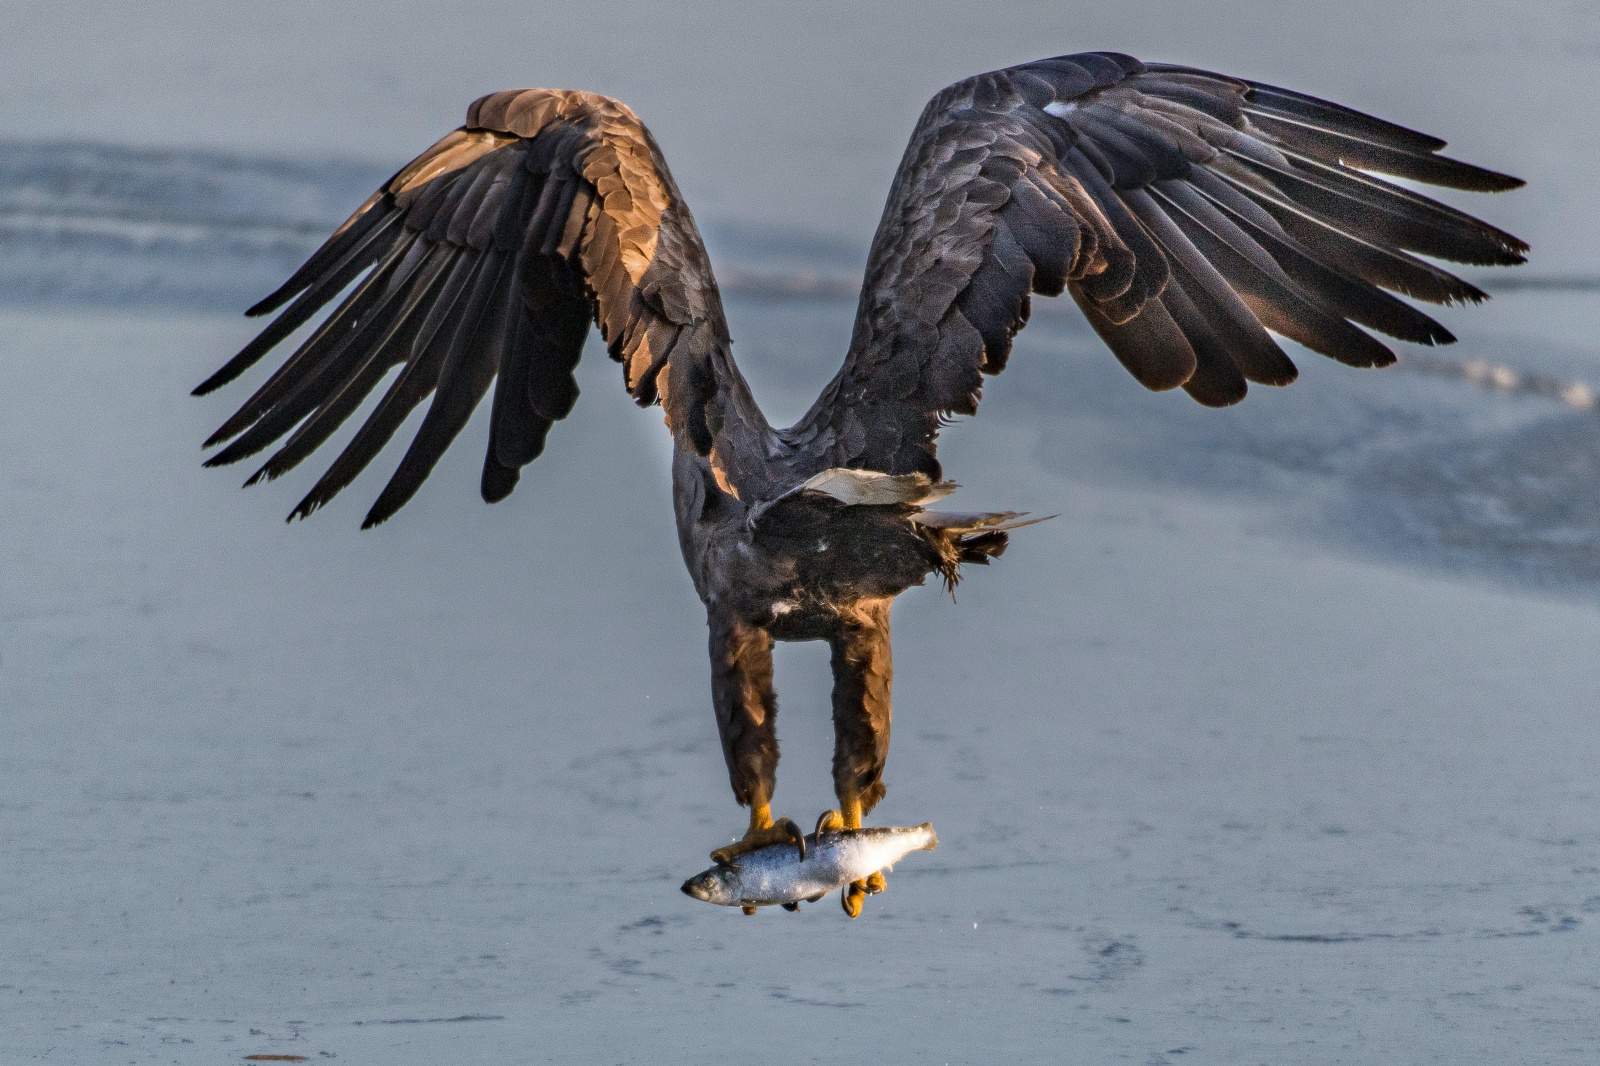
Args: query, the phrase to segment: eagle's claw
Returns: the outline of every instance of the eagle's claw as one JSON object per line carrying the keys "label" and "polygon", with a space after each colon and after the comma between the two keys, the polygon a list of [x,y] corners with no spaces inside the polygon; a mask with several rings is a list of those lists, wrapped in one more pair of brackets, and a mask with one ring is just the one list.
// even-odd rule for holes
{"label": "eagle's claw", "polygon": [[823,834],[839,832],[845,829],[845,821],[840,811],[836,809],[830,809],[824,811],[820,814],[815,827],[815,835],[820,838]]}
{"label": "eagle's claw", "polygon": [[[880,870],[862,880],[849,883],[841,893],[841,906],[850,919],[858,917],[862,912],[866,896],[886,891],[886,877]],[[848,804],[849,815],[836,809],[825,810],[819,817],[814,831],[819,839],[823,834],[860,828],[859,805]]]}
{"label": "eagle's claw", "polygon": [[766,807],[761,807],[752,812],[750,828],[740,840],[712,851],[709,857],[717,864],[730,865],[740,855],[775,843],[791,843],[797,848],[801,862],[806,858],[805,836],[793,819],[785,817],[773,821]]}

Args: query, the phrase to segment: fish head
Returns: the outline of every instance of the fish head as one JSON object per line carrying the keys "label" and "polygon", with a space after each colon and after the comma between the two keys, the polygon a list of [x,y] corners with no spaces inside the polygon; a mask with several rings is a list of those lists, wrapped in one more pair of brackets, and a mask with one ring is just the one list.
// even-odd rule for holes
{"label": "fish head", "polygon": [[708,903],[729,906],[740,903],[740,885],[737,871],[733,867],[720,865],[708,869],[684,882],[680,889],[687,895]]}

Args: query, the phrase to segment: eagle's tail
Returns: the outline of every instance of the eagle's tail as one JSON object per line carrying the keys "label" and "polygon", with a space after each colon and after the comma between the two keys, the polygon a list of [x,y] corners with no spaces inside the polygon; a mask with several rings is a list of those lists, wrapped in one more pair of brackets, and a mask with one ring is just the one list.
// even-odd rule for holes
{"label": "eagle's tail", "polygon": [[924,506],[946,497],[958,487],[954,482],[933,480],[921,473],[894,475],[877,471],[831,467],[788,489],[770,502],[756,504],[749,518],[753,526],[777,504],[800,493],[829,497],[847,506],[895,506],[907,511],[906,518],[935,552],[935,568],[952,594],[960,579],[960,566],[964,563],[984,565],[1006,551],[1009,531],[1047,520],[1056,516],[1031,517],[1025,512],[997,512],[965,513],[925,510]]}
{"label": "eagle's tail", "polygon": [[952,596],[960,578],[960,566],[964,563],[987,565],[990,559],[1001,556],[1009,544],[1009,531],[1048,520],[1056,515],[1030,517],[1024,512],[963,513],[919,510],[908,517],[933,548],[939,559],[937,568]]}

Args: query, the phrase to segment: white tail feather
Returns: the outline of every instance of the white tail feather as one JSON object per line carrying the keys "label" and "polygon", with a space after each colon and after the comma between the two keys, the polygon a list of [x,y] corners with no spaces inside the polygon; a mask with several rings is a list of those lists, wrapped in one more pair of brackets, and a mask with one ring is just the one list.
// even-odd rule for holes
{"label": "white tail feather", "polygon": [[964,513],[935,511],[923,511],[908,516],[911,522],[930,528],[963,532],[974,532],[986,530],[1007,531],[1047,521],[1056,515],[1029,517],[1027,512]]}
{"label": "white tail feather", "polygon": [[954,491],[958,485],[948,481],[934,481],[922,473],[893,475],[877,471],[842,468],[830,468],[813,476],[799,486],[798,491],[824,494],[848,505],[882,505],[901,504],[919,506],[942,499]]}

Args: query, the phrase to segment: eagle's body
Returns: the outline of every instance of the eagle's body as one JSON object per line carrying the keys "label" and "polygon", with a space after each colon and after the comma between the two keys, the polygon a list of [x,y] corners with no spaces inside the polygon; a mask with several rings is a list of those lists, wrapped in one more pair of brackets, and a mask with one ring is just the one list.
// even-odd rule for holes
{"label": "eagle's body", "polygon": [[[1484,192],[1516,187],[1518,180],[1440,156],[1441,140],[1287,89],[1107,53],[1080,53],[984,74],[954,84],[931,99],[908,144],[872,247],[850,348],[837,375],[794,427],[770,427],[735,364],[716,285],[699,234],[652,137],[626,106],[598,94],[540,89],[495,93],[472,104],[466,121],[386,182],[283,287],[251,311],[286,310],[197,392],[230,381],[347,288],[343,302],[207,443],[228,443],[209,462],[228,463],[279,444],[253,480],[281,475],[319,447],[384,379],[386,394],[291,517],[308,515],[355,478],[423,399],[433,398],[416,436],[365,523],[382,522],[407,501],[494,384],[482,496],[504,498],[577,396],[572,373],[591,323],[597,324],[637,403],[661,403],[674,444],[674,503],[683,556],[708,616],[714,709],[736,799],[751,809],[750,830],[732,852],[799,835],[792,823],[769,815],[778,752],[770,649],[776,640],[826,640],[833,649],[836,811],[823,822],[854,827],[882,796],[891,716],[890,604],[932,573],[953,584],[960,566],[1000,554],[1017,514],[946,514],[925,507],[948,491],[937,457],[938,430],[949,415],[976,413],[983,374],[1000,373],[1034,294],[1069,293],[1126,368],[1149,389],[1181,388],[1208,406],[1240,401],[1249,382],[1286,385],[1296,372],[1271,332],[1354,366],[1387,365],[1394,355],[1361,326],[1419,343],[1448,343],[1447,330],[1386,290],[1437,303],[1481,300],[1483,293],[1418,255],[1482,264],[1520,263],[1525,246],[1505,232],[1369,172]],[[844,900],[852,915],[882,878],[856,885]]]}

